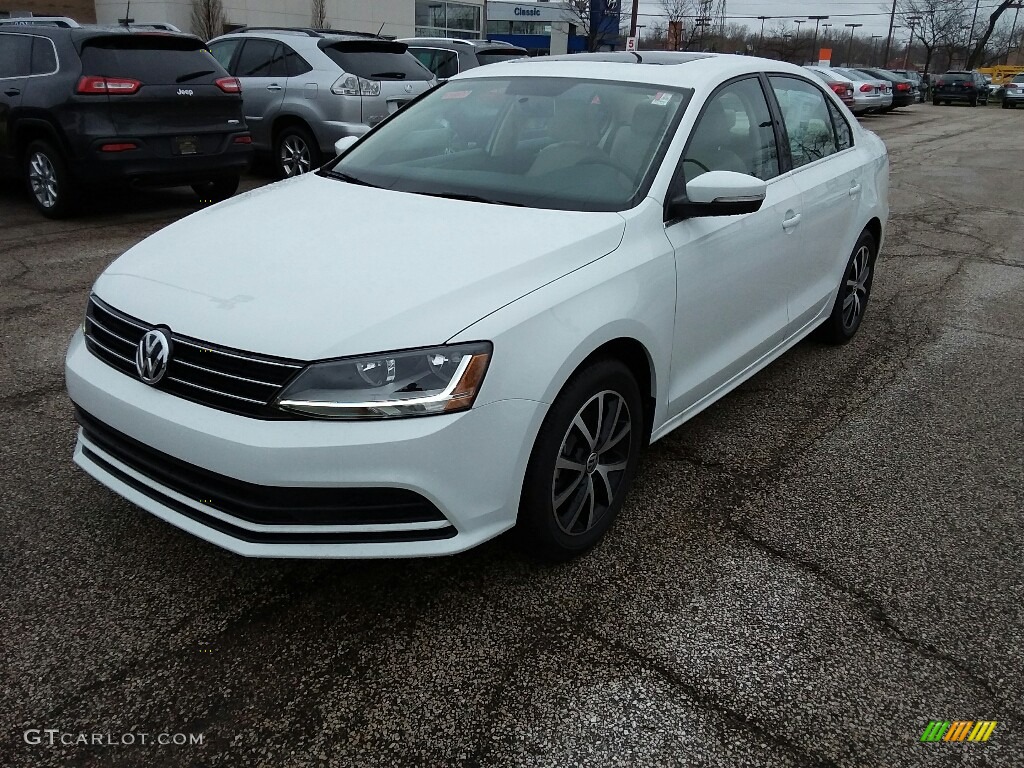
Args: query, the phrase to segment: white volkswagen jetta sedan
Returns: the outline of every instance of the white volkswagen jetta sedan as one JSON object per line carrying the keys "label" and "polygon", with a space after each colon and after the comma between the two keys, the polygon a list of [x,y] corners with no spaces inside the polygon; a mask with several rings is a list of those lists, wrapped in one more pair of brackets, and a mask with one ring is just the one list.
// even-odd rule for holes
{"label": "white volkswagen jetta sedan", "polygon": [[830,90],[801,67],[748,57],[642,52],[586,55],[490,65],[453,78],[392,116],[318,172],[262,188],[186,217],[133,247],[98,277],[67,356],[66,383],[81,426],[74,459],[90,475],[139,506],[199,537],[243,555],[285,557],[384,557],[436,555],[466,550],[518,524],[537,553],[568,559],[598,542],[624,505],[642,450],[733,389],[813,331],[830,343],[847,342],[862,324],[887,218],[888,161],[883,142],[859,125]]}

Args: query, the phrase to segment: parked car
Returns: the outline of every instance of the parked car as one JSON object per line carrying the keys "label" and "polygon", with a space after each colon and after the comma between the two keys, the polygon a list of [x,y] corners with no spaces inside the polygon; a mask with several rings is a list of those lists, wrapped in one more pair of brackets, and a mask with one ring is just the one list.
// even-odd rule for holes
{"label": "parked car", "polygon": [[[719,399],[813,332],[828,343],[847,343],[862,326],[888,218],[888,161],[883,141],[850,118],[835,93],[799,66],[746,56],[645,51],[586,54],[496,64],[459,74],[380,125],[316,173],[249,193],[170,225],[115,260],[93,285],[83,328],[75,333],[66,360],[66,386],[81,424],[74,460],[89,474],[132,502],[195,535],[244,555],[286,557],[397,557],[458,553],[518,525],[536,553],[560,560],[583,553],[603,536],[622,507],[644,449]],[[484,123],[488,141],[475,141]]]}
{"label": "parked car", "polygon": [[257,151],[270,152],[278,177],[291,177],[313,170],[333,154],[333,146],[338,139],[362,134],[436,83],[433,75],[400,43],[370,35],[330,30],[271,28],[246,28],[211,40],[208,47],[216,59],[242,83],[245,114]]}
{"label": "parked car", "polygon": [[934,106],[943,103],[948,105],[955,101],[966,102],[972,107],[988,104],[989,92],[983,76],[975,71],[950,71],[936,77],[934,83],[932,91],[932,99]]}
{"label": "parked car", "polygon": [[852,110],[855,106],[855,90],[853,82],[847,78],[830,74],[826,71],[808,66],[807,69],[824,82],[833,90],[844,104]]}
{"label": "parked car", "polygon": [[887,97],[887,92],[883,83],[874,79],[870,79],[862,73],[843,69],[811,65],[805,68],[817,74],[848,81],[852,85],[854,105],[850,109],[856,115],[860,115],[880,111],[891,101],[891,96]]}
{"label": "parked car", "polygon": [[232,195],[252,157],[251,137],[243,119],[240,86],[205,49],[203,42],[192,35],[141,32],[124,28],[0,25],[0,172],[24,178],[36,208],[49,218],[67,216],[87,191],[116,183],[155,185],[190,185],[203,200],[217,201]]}
{"label": "parked car", "polygon": [[528,57],[528,51],[523,48],[499,41],[420,37],[400,39],[399,41],[408,45],[411,53],[440,80],[445,80],[463,71],[484,65],[508,60]]}
{"label": "parked car", "polygon": [[[53,26],[67,28],[79,28],[83,26],[72,18],[61,16],[34,16],[30,17],[20,17],[0,18],[0,26]],[[135,30],[151,30],[175,32],[181,32],[180,28],[165,22],[137,22],[133,21],[128,25],[123,25]]]}
{"label": "parked car", "polygon": [[922,103],[925,102],[927,86],[921,74],[914,70],[897,69],[892,72],[912,82],[916,102]]}
{"label": "parked car", "polygon": [[1004,109],[1015,108],[1020,103],[1024,103],[1024,72],[1015,76],[1010,80],[1005,83],[1002,98],[1002,106]]}
{"label": "parked car", "polygon": [[898,75],[888,70],[877,68],[859,68],[855,69],[871,77],[889,82],[891,87],[893,100],[891,105],[882,110],[886,112],[915,103],[917,96],[915,85],[912,81]]}

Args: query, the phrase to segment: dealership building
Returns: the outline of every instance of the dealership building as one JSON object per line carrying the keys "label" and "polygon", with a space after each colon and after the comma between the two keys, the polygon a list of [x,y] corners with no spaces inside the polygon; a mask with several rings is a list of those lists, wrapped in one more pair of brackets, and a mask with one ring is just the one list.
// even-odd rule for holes
{"label": "dealership building", "polygon": [[[618,13],[593,19],[587,24],[573,23],[572,15],[563,2],[490,0],[325,0],[327,27],[380,34],[390,37],[428,36],[502,40],[528,49],[533,55],[556,54],[586,50],[586,28],[607,29],[611,40],[619,25]],[[70,16],[83,23],[117,24],[130,8],[126,0],[0,0],[0,16],[45,15]],[[311,26],[313,0],[222,0],[227,30],[243,26]],[[130,6],[131,17],[138,22],[168,22],[188,32],[191,26],[192,0],[134,0]],[[592,3],[597,8],[605,3]]]}

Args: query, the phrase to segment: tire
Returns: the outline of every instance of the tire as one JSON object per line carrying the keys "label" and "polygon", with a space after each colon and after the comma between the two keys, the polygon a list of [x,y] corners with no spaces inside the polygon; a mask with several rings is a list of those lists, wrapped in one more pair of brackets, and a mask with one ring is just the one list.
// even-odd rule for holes
{"label": "tire", "polygon": [[201,183],[192,184],[191,187],[202,204],[211,204],[223,201],[233,196],[237,190],[240,181],[239,176],[235,175]]}
{"label": "tire", "polygon": [[817,339],[829,344],[836,345],[845,344],[853,338],[861,324],[867,307],[874,275],[875,262],[877,255],[877,245],[871,232],[864,231],[859,238],[847,263],[837,296],[830,316],[816,331]]}
{"label": "tire", "polygon": [[273,162],[276,175],[280,178],[289,178],[317,169],[321,163],[319,148],[313,136],[304,126],[294,125],[285,128],[278,134],[274,142],[273,153]]}
{"label": "tire", "polygon": [[46,141],[33,141],[28,147],[24,157],[24,171],[26,183],[31,200],[38,211],[48,218],[58,219],[70,216],[76,208],[77,196],[75,185],[62,155],[53,145]]}
{"label": "tire", "polygon": [[934,106],[938,106],[940,105],[940,101],[938,98],[934,98],[932,101],[932,102]]}
{"label": "tire", "polygon": [[1010,104],[1004,100],[1000,106],[1004,109],[1008,109],[1010,108]]}
{"label": "tire", "polygon": [[969,103],[970,107],[974,108],[977,107],[979,102],[977,97],[974,97],[970,99]]}
{"label": "tire", "polygon": [[575,373],[552,404],[537,436],[525,476],[517,525],[520,535],[529,551],[550,562],[566,561],[585,552],[595,545],[612,525],[622,506],[636,473],[641,449],[645,443],[643,403],[635,378],[622,362],[604,358]]}

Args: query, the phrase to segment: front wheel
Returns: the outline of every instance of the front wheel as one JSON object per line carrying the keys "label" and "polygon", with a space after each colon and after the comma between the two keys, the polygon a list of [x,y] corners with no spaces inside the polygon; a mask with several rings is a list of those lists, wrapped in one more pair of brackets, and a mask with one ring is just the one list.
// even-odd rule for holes
{"label": "front wheel", "polygon": [[530,550],[551,561],[565,561],[585,552],[599,541],[612,524],[623,504],[635,474],[644,440],[643,402],[635,378],[626,366],[618,360],[607,359],[596,362],[575,374],[552,404],[538,434],[525,476],[519,511],[518,526]]}
{"label": "front wheel", "polygon": [[860,236],[849,260],[830,316],[818,329],[817,336],[823,342],[835,345],[844,344],[853,338],[859,328],[864,316],[870,294],[874,273],[877,245],[871,232],[865,231]]}
{"label": "front wheel", "polygon": [[211,204],[223,201],[234,195],[237,190],[240,181],[238,175],[190,185],[202,204]]}
{"label": "front wheel", "polygon": [[934,98],[932,101],[932,102],[934,106],[938,106],[940,105],[940,101],[938,98]]}

